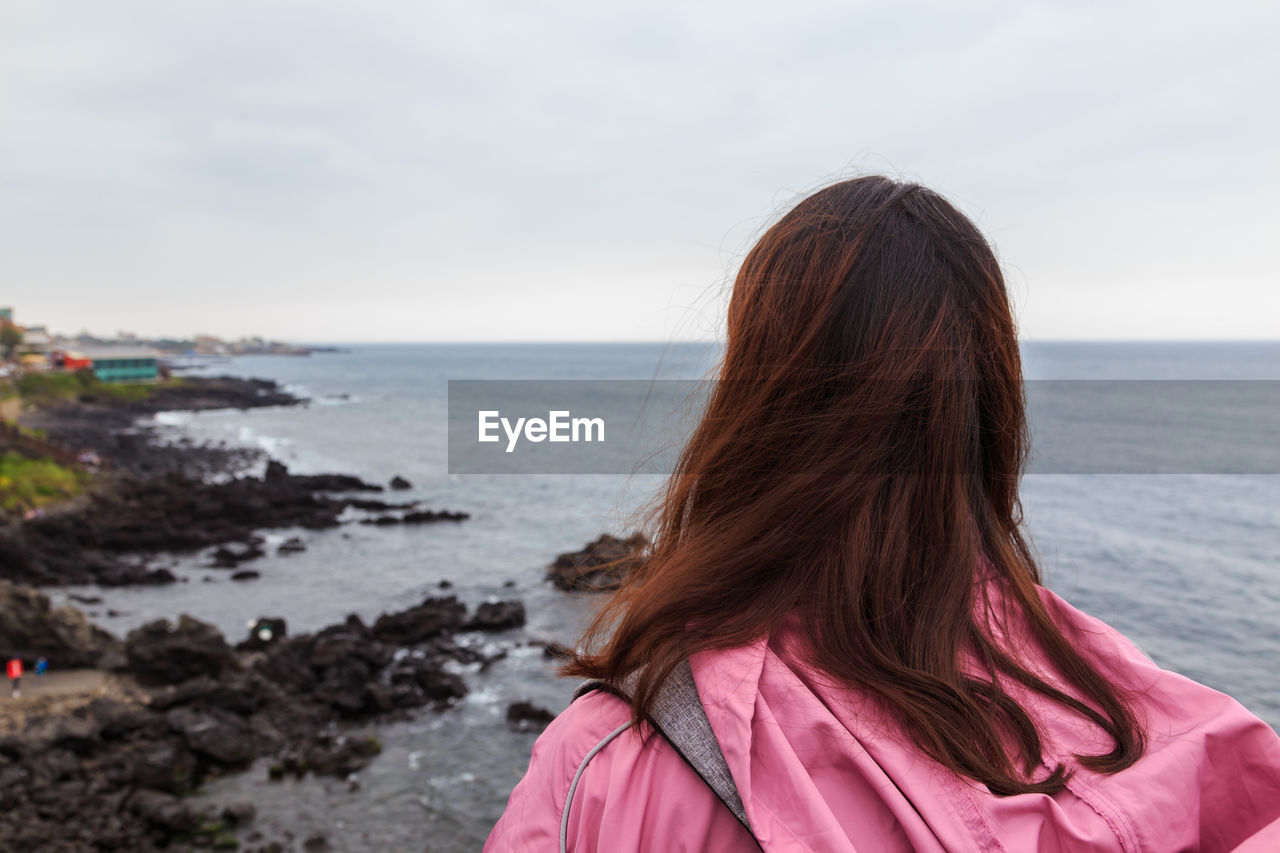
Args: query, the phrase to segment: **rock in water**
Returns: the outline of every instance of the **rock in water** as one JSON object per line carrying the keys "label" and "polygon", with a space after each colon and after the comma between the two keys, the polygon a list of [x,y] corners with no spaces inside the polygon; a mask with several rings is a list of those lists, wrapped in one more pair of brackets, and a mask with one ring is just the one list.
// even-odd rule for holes
{"label": "rock in water", "polygon": [[548,569],[547,576],[561,590],[608,590],[618,588],[627,575],[641,564],[648,541],[642,534],[636,533],[623,540],[608,534],[603,535],[580,551],[560,554]]}
{"label": "rock in water", "polygon": [[242,800],[229,803],[224,806],[221,813],[222,820],[232,826],[243,826],[253,821],[256,814],[256,807],[251,801]]}
{"label": "rock in water", "polygon": [[460,627],[465,619],[465,607],[454,595],[443,598],[428,598],[419,605],[404,611],[380,616],[374,624],[372,630],[375,637],[381,641],[406,646],[416,644]]}
{"label": "rock in water", "polygon": [[237,651],[258,651],[264,649],[287,636],[287,623],[283,618],[275,617],[261,617],[250,624],[247,638],[236,645]]}
{"label": "rock in water", "polygon": [[231,543],[218,547],[212,554],[212,566],[220,568],[234,568],[241,563],[264,556],[264,551],[260,546],[261,539],[255,541],[251,540],[241,543]]}
{"label": "rock in water", "polygon": [[129,632],[125,641],[126,669],[144,683],[161,684],[175,683],[203,675],[217,678],[224,668],[234,666],[234,654],[217,628],[183,613],[176,626],[165,619],[155,620]]}
{"label": "rock in water", "polygon": [[270,484],[287,483],[294,487],[300,487],[308,491],[334,491],[339,492],[362,491],[383,491],[383,487],[365,482],[354,476],[341,474],[295,475],[289,474],[287,466],[273,459],[268,463],[264,476],[264,482]]}
{"label": "rock in water", "polygon": [[302,539],[298,537],[291,537],[281,544],[277,550],[277,554],[296,553],[302,552],[306,550],[306,546]]}
{"label": "rock in water", "polygon": [[490,602],[482,603],[477,609],[475,615],[462,626],[462,630],[500,631],[522,626],[526,623],[526,612],[523,603],[517,599],[508,601]]}
{"label": "rock in water", "polygon": [[389,484],[391,489],[396,490],[406,490],[412,488],[412,484],[406,479],[398,475],[396,475],[391,479]]}
{"label": "rock in water", "polygon": [[459,521],[468,519],[470,514],[463,512],[457,512],[446,510],[421,510],[407,512],[402,518],[403,524],[420,524],[444,521]]}
{"label": "rock in water", "polygon": [[541,731],[554,720],[555,715],[549,711],[525,701],[510,704],[507,710],[506,717],[509,724],[520,730],[534,730]]}

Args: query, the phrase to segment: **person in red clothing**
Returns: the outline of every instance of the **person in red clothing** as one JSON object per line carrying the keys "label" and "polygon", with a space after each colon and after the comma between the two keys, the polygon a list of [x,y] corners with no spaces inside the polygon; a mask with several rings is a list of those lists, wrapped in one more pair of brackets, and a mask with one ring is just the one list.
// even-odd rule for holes
{"label": "person in red clothing", "polygon": [[23,674],[23,663],[20,657],[14,657],[9,660],[7,664],[7,675],[11,682],[11,694],[13,698],[19,698],[21,694],[20,685],[21,678]]}

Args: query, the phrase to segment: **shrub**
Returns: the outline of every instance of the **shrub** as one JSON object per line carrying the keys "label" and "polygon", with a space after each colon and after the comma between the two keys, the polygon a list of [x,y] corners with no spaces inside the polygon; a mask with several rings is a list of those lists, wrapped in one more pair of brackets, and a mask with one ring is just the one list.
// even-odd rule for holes
{"label": "shrub", "polygon": [[18,513],[56,501],[74,497],[82,491],[89,477],[85,473],[59,464],[49,459],[31,459],[13,452],[4,452],[0,457],[0,509],[7,513]]}

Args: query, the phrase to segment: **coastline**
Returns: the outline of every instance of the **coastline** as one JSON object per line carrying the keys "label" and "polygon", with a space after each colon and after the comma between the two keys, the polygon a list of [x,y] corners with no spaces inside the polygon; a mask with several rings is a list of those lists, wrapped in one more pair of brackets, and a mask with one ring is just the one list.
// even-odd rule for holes
{"label": "coastline", "polygon": [[378,524],[464,521],[465,512],[421,510],[415,501],[388,501],[367,497],[386,489],[348,475],[293,475],[279,462],[269,461],[262,477],[238,476],[246,467],[267,457],[264,452],[223,446],[161,443],[155,429],[138,422],[159,412],[306,405],[306,401],[285,392],[268,379],[188,378],[177,387],[161,389],[142,401],[85,400],[61,401],[23,414],[20,425],[43,434],[45,443],[66,457],[96,459],[92,484],[78,498],[45,508],[36,518],[9,521],[0,528],[0,558],[9,579],[42,586],[93,584],[108,586],[174,583],[177,579],[168,568],[155,566],[158,556],[218,547],[210,567],[234,569],[264,552],[258,531],[289,527],[320,529],[338,526],[349,507],[373,514]]}
{"label": "coastline", "polygon": [[[508,654],[512,642],[470,642],[468,635],[501,633],[525,624],[524,604],[514,600],[483,604],[471,613],[455,597],[430,597],[408,610],[383,615],[369,625],[355,615],[313,634],[289,635],[285,619],[261,618],[247,638],[232,646],[215,627],[186,615],[147,623],[120,639],[96,628],[73,606],[52,608],[47,597],[31,588],[0,580],[1,646],[39,648],[53,660],[97,661],[89,668],[24,676],[22,698],[0,697],[0,838],[29,850],[77,850],[89,847],[146,851],[180,845],[238,848],[234,832],[253,821],[253,805],[239,800],[199,807],[186,800],[208,780],[247,770],[262,758],[269,761],[269,778],[328,776],[349,780],[382,750],[379,741],[362,724],[401,718],[413,709],[445,710],[470,690],[456,667],[478,665],[481,670]],[[246,840],[265,842],[263,851],[280,842],[248,834]]]}
{"label": "coastline", "polygon": [[[360,521],[377,527],[464,521],[467,513],[420,508],[417,502],[369,498],[385,488],[342,474],[294,475],[273,459],[261,477],[235,475],[266,455],[222,447],[162,443],[138,421],[159,411],[304,405],[267,380],[185,379],[178,394],[161,391],[142,401],[67,400],[23,414],[23,427],[39,430],[45,445],[81,460],[90,451],[97,467],[87,492],[26,520],[9,519],[0,531],[0,557],[7,575],[0,583],[0,645],[33,665],[36,655],[51,660],[54,676],[33,688],[34,675],[23,678],[28,693],[18,700],[0,696],[0,835],[25,849],[72,850],[88,845],[141,851],[182,844],[231,848],[254,815],[251,802],[196,808],[184,799],[210,778],[243,771],[259,759],[268,759],[272,778],[313,774],[348,778],[380,751],[376,738],[352,726],[422,708],[444,709],[469,691],[457,668],[483,668],[506,655],[512,642],[472,642],[466,637],[510,630],[524,625],[524,605],[516,600],[486,602],[471,612],[455,598],[429,596],[416,605],[366,623],[356,615],[311,634],[289,635],[285,619],[263,616],[251,635],[234,646],[214,627],[188,616],[150,621],[119,638],[93,625],[77,606],[52,607],[47,596],[28,585],[173,583],[173,574],[153,564],[167,554],[213,548],[211,566],[251,580],[256,572],[237,569],[262,554],[260,531],[276,527],[324,528]],[[248,829],[245,840],[282,850],[282,843]]]}

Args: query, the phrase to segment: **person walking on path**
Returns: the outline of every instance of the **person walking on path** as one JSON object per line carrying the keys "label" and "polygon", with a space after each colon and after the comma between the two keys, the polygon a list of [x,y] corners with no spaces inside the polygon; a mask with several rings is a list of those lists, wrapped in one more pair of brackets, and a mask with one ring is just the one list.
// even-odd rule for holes
{"label": "person walking on path", "polygon": [[23,663],[20,657],[12,657],[7,664],[7,675],[11,682],[11,696],[14,698],[20,698],[21,694],[21,680],[23,673]]}

